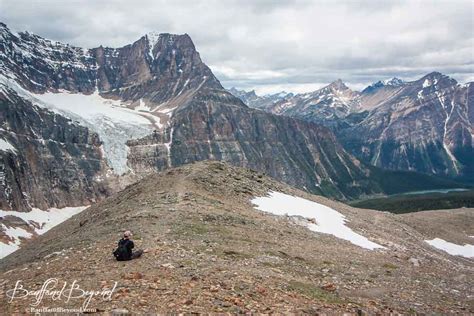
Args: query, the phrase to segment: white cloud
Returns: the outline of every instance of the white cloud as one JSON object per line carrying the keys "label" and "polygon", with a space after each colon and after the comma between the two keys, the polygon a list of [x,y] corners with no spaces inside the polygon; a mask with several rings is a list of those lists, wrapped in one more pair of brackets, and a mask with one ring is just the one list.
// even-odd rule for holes
{"label": "white cloud", "polygon": [[324,1],[273,1],[227,0],[179,1],[147,0],[130,2],[125,0],[105,1],[81,1],[75,0],[64,2],[50,0],[36,1],[0,0],[0,19],[15,30],[28,30],[49,38],[87,47],[126,45],[151,30],[174,33],[189,33],[203,59],[211,68],[226,87],[254,88],[269,91],[283,86],[289,90],[308,88],[340,78],[354,86],[360,86],[381,79],[397,76],[407,79],[416,78],[432,71],[441,71],[463,82],[472,78],[474,59],[472,52],[474,48],[473,2],[469,1]]}

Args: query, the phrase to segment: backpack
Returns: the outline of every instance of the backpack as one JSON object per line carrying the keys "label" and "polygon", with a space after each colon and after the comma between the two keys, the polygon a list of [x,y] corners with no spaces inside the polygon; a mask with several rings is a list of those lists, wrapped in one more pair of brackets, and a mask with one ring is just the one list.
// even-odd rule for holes
{"label": "backpack", "polygon": [[113,253],[117,261],[125,261],[129,259],[128,256],[128,250],[126,246],[126,243],[120,243],[116,250]]}

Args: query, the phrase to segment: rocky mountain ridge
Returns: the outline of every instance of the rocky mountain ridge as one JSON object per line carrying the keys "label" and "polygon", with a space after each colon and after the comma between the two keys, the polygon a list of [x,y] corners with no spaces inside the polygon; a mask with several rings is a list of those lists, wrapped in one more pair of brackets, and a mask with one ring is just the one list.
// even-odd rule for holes
{"label": "rocky mountain ridge", "polygon": [[378,81],[368,86],[361,91],[362,94],[370,93],[376,91],[377,89],[389,86],[392,87],[397,87],[401,86],[405,84],[405,81],[401,79],[394,77],[393,78],[385,80]]}
{"label": "rocky mountain ridge", "polygon": [[[0,261],[0,292],[7,293],[20,278],[25,289],[38,290],[48,278],[58,278],[60,287],[66,281],[77,280],[77,284],[84,290],[111,289],[117,283],[109,301],[97,296],[92,297],[89,307],[103,313],[287,313],[365,314],[406,313],[473,313],[472,298],[473,259],[450,254],[427,243],[440,238],[458,245],[472,244],[472,210],[466,209],[399,215],[355,208],[298,190],[255,171],[218,162],[198,162],[152,175],[80,213],[41,236],[32,243]],[[111,253],[124,229],[132,229],[136,247],[149,249],[141,259],[125,262],[116,262]],[[337,236],[338,232],[319,230],[329,218],[332,225],[340,219],[347,228],[384,247],[370,250]],[[4,314],[20,314],[30,310],[32,297],[17,298],[9,302],[7,295],[0,295],[0,312]],[[46,295],[38,307],[79,308],[84,299],[58,300]],[[312,207],[309,216],[285,216],[270,212],[286,206],[296,210],[295,205]],[[292,200],[294,204],[272,203],[266,208],[262,202],[271,201],[275,192]]]}
{"label": "rocky mountain ridge", "polygon": [[257,95],[254,90],[247,92],[243,90],[239,90],[235,88],[228,89],[228,91],[240,99],[246,104],[253,108],[264,110],[268,112],[272,112],[272,108],[274,104],[288,97],[291,97],[295,94],[291,93],[287,93],[284,91],[277,93],[273,94],[269,94],[261,96]]}
{"label": "rocky mountain ridge", "polygon": [[383,168],[403,170],[414,170],[425,173],[449,176],[457,178],[473,179],[474,118],[472,109],[474,105],[471,92],[472,84],[460,85],[453,79],[439,73],[433,72],[417,80],[398,87],[385,87],[372,94],[367,95],[363,99],[361,109],[367,109],[368,113],[363,119],[341,132],[339,138],[344,144],[347,149],[362,160]]}
{"label": "rocky mountain ridge", "polygon": [[[397,78],[376,82],[360,92],[350,90],[341,81],[337,81],[319,90],[282,99],[265,106],[264,110],[277,114],[299,118],[330,127],[347,150],[363,161],[378,167],[394,170],[408,170],[463,179],[473,179],[473,167],[472,163],[474,156],[473,146],[474,124],[472,92],[472,82],[461,86],[454,79],[437,72],[433,72],[415,81],[407,82]],[[258,108],[258,104],[250,103]]]}

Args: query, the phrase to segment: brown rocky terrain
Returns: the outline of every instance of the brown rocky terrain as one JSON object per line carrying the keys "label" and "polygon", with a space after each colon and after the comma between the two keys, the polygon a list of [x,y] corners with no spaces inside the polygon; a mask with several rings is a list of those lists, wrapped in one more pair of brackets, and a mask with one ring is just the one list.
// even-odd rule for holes
{"label": "brown rocky terrain", "polygon": [[[358,209],[298,190],[255,171],[230,166],[220,162],[198,162],[152,175],[78,214],[0,261],[0,314],[28,313],[32,297],[8,302],[6,291],[13,288],[17,280],[23,280],[26,289],[39,289],[47,278],[58,278],[60,282],[77,280],[81,288],[90,290],[109,289],[118,281],[110,301],[94,297],[88,307],[107,314],[167,312],[298,313],[374,313],[469,314],[474,312],[473,272],[474,264],[471,259],[449,255],[428,245],[423,240],[435,237],[461,243],[474,234],[473,209],[423,212],[401,216],[377,211]],[[316,233],[299,224],[305,220],[273,215],[256,210],[250,201],[255,197],[264,196],[270,191],[277,191],[311,200],[333,208],[347,217],[349,227],[387,249],[367,250],[331,235]],[[111,253],[122,232],[131,228],[137,247],[150,249],[142,258],[127,262],[116,262]],[[81,307],[83,299],[73,299],[67,303],[45,297],[39,307]]]}

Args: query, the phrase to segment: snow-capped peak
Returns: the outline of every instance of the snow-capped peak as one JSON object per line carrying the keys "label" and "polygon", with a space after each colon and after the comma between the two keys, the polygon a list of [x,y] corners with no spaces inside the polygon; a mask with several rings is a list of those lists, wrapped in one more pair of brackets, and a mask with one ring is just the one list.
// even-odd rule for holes
{"label": "snow-capped peak", "polygon": [[147,32],[146,36],[148,40],[148,42],[151,48],[149,49],[152,49],[158,41],[160,36],[160,33],[153,31],[148,33]]}
{"label": "snow-capped peak", "polygon": [[376,82],[370,85],[363,90],[362,89],[362,93],[370,93],[383,87],[398,87],[403,86],[406,82],[403,80],[395,77],[391,77],[393,78],[387,79],[382,81],[382,80]]}
{"label": "snow-capped peak", "polygon": [[404,84],[406,82],[396,77],[392,77],[394,78],[387,79],[381,82],[386,86],[400,86]]}

